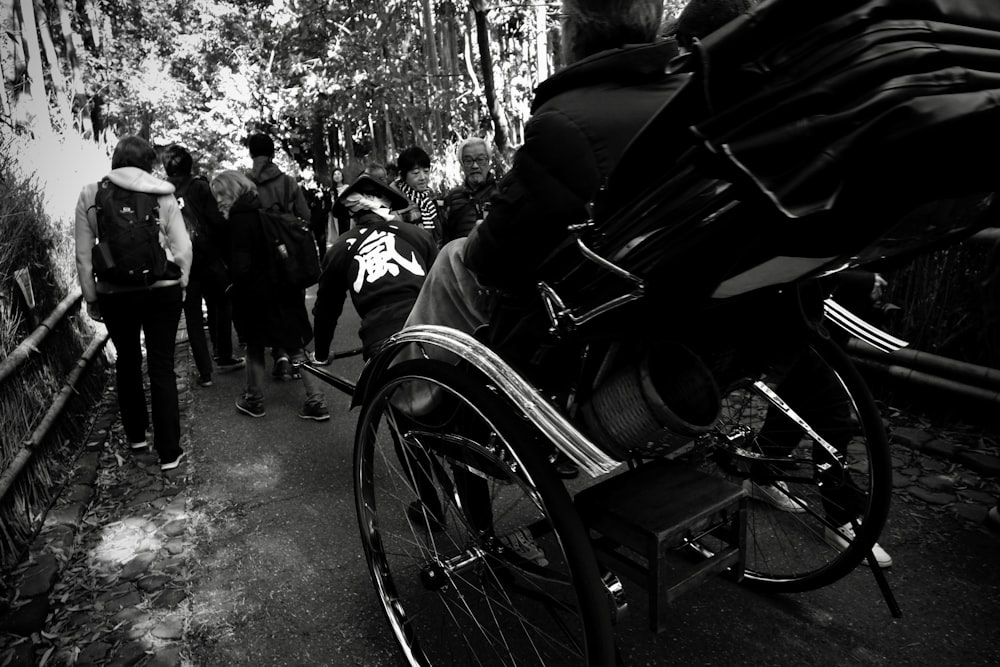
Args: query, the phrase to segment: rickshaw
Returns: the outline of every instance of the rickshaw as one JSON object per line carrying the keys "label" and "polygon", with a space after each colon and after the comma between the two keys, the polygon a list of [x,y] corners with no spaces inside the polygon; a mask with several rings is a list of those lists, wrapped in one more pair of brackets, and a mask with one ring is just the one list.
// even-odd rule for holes
{"label": "rickshaw", "polygon": [[[835,320],[869,343],[888,350],[903,343],[858,320],[826,298],[825,285],[845,268],[877,266],[962,239],[995,220],[1000,117],[1000,4],[990,0],[767,0],[677,58],[671,69],[686,82],[637,136],[591,207],[590,220],[574,226],[537,286],[541,334],[510,354],[503,343],[438,326],[410,326],[392,337],[369,359],[356,385],[306,363],[304,369],[351,393],[359,410],[354,457],[355,498],[361,541],[378,598],[408,664],[615,664],[614,622],[623,605],[619,567],[650,585],[651,627],[665,629],[658,603],[672,589],[662,582],[660,558],[715,563],[713,570],[768,592],[806,592],[836,582],[867,558],[894,615],[898,610],[871,552],[887,517],[892,489],[888,440],[874,397],[838,342]],[[669,549],[644,552],[621,531],[675,502],[688,506],[701,503],[670,536]],[[785,511],[746,498],[756,484],[785,494]],[[550,461],[556,452],[571,459],[583,473],[575,480],[560,479]],[[425,411],[406,410],[400,397],[417,389],[436,397]],[[846,522],[852,530],[837,546],[828,534]]]}

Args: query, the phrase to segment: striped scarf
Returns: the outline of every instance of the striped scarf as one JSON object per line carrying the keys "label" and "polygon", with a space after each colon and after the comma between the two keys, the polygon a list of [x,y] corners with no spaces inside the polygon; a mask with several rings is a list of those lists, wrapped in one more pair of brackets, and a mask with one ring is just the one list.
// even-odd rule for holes
{"label": "striped scarf", "polygon": [[422,227],[435,236],[437,232],[436,224],[437,212],[435,204],[428,190],[418,192],[409,186],[402,180],[398,180],[395,184],[398,190],[412,202],[417,204],[420,210]]}

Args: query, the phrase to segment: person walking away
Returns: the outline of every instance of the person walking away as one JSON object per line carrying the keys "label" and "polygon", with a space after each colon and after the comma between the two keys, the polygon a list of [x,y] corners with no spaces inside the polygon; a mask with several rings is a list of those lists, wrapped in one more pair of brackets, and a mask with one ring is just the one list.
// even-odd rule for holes
{"label": "person walking away", "polygon": [[[284,173],[273,161],[275,151],[273,139],[259,132],[248,139],[248,149],[253,162],[249,175],[250,180],[256,185],[261,208],[293,213],[302,220],[308,222],[310,218],[310,210],[304,195],[294,178]],[[288,351],[272,347],[273,370],[272,377],[281,380],[300,379],[300,374],[291,365]],[[303,309],[305,295],[302,291]]]}
{"label": "person walking away", "polygon": [[198,385],[206,388],[212,385],[213,361],[204,332],[203,301],[208,304],[210,336],[217,353],[217,364],[220,370],[234,370],[243,366],[244,360],[233,358],[231,308],[227,305],[228,266],[220,249],[223,243],[228,244],[225,224],[206,178],[193,176],[193,157],[184,147],[174,144],[164,151],[162,160],[167,179],[175,188],[175,195],[192,242],[193,254],[192,265],[183,308],[190,347],[199,376]]}
{"label": "person walking away", "polygon": [[425,228],[440,245],[442,211],[429,186],[431,163],[429,155],[421,148],[414,146],[406,149],[400,153],[396,161],[399,177],[393,184],[419,211],[419,217],[412,220]]}
{"label": "person walking away", "polygon": [[317,188],[307,190],[307,201],[310,212],[310,228],[315,238],[318,250],[321,256],[326,253],[327,247],[328,231],[330,216],[332,208],[331,192],[319,185]]}
{"label": "person walking away", "polygon": [[[235,320],[247,343],[246,388],[235,403],[240,413],[256,418],[265,417],[263,385],[265,347],[284,349],[295,364],[306,360],[304,348],[313,335],[301,290],[278,285],[274,277],[273,253],[261,219],[262,205],[254,183],[246,176],[236,171],[222,171],[211,180],[211,188],[221,211],[229,220],[232,242],[231,288]],[[326,421],[329,415],[318,379],[304,373],[302,377],[306,400],[298,415],[302,419]]]}
{"label": "person walking away", "polygon": [[97,183],[88,184],[80,191],[75,212],[75,256],[79,282],[90,318],[104,323],[117,351],[116,386],[123,428],[133,450],[147,449],[150,417],[145,398],[142,364],[144,339],[149,381],[153,445],[164,472],[179,466],[185,454],[180,445],[180,416],[174,354],[184,291],[189,279],[192,257],[192,245],[170,183],[151,175],[157,156],[155,149],[142,137],[126,136],[117,143],[112,156],[110,173]]}
{"label": "person walking away", "polygon": [[442,246],[455,239],[467,236],[486,216],[489,210],[490,200],[498,191],[495,178],[491,170],[492,156],[490,146],[482,137],[469,137],[462,141],[456,150],[464,176],[463,183],[447,193],[444,199],[444,213],[441,242]]}

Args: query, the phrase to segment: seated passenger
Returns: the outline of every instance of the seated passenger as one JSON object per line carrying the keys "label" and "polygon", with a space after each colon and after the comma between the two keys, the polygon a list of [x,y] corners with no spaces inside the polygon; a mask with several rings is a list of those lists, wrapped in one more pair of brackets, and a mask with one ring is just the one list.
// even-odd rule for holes
{"label": "seated passenger", "polygon": [[[534,306],[539,300],[534,287],[545,259],[568,237],[567,226],[588,220],[588,207],[633,137],[680,86],[681,80],[666,73],[668,62],[679,53],[675,40],[659,40],[663,0],[562,0],[562,50],[566,67],[538,85],[523,144],[515,154],[511,169],[498,184],[498,193],[491,199],[489,215],[465,238],[459,238],[443,246],[406,324],[443,324],[471,333],[493,320],[499,295],[507,302]],[[494,320],[492,338],[504,337]]]}

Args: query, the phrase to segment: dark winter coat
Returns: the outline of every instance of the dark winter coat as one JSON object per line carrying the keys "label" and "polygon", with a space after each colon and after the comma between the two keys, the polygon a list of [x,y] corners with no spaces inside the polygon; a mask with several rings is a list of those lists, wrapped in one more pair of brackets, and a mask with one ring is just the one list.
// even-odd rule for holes
{"label": "dark winter coat", "polygon": [[567,237],[567,224],[584,222],[588,217],[587,203],[593,199],[632,138],[680,85],[679,78],[666,74],[667,63],[677,52],[676,45],[671,41],[604,51],[577,62],[538,85],[523,143],[514,156],[512,167],[498,185],[499,193],[493,199],[488,217],[469,236],[464,260],[484,284],[504,288],[531,286],[544,259]]}
{"label": "dark winter coat", "polygon": [[256,184],[259,197],[263,207],[269,209],[277,206],[283,211],[293,213],[301,219],[308,222],[310,218],[310,210],[303,191],[292,177],[281,171],[269,158],[259,156],[254,159],[253,167],[247,175]]}
{"label": "dark winter coat", "polygon": [[174,185],[176,198],[182,209],[189,207],[193,211],[198,223],[197,238],[193,238],[194,255],[191,275],[197,279],[203,279],[208,271],[215,271],[219,260],[228,266],[230,261],[229,250],[231,244],[228,223],[219,210],[217,201],[206,178],[189,175],[182,176],[168,176],[166,180]]}
{"label": "dark winter coat", "polygon": [[229,213],[232,241],[232,263],[230,267],[232,282],[233,320],[247,344],[295,350],[302,348],[312,339],[312,332],[301,289],[275,285],[271,249],[267,242],[260,217],[261,202],[256,194],[246,193],[234,202]]}
{"label": "dark winter coat", "polygon": [[486,180],[476,188],[471,188],[466,182],[447,193],[444,200],[445,217],[442,223],[442,235],[441,242],[442,246],[452,240],[467,236],[476,226],[477,221],[482,220],[489,209],[491,198],[498,192],[497,183],[492,173],[487,173]]}
{"label": "dark winter coat", "polygon": [[436,244],[431,234],[417,225],[387,222],[377,215],[367,211],[355,215],[356,226],[339,237],[332,245],[324,258],[324,268],[319,281],[313,313],[316,339],[315,351],[317,358],[326,359],[348,293],[361,320],[360,334],[366,359],[380,342],[402,328],[423,283],[427,272],[436,257]]}

